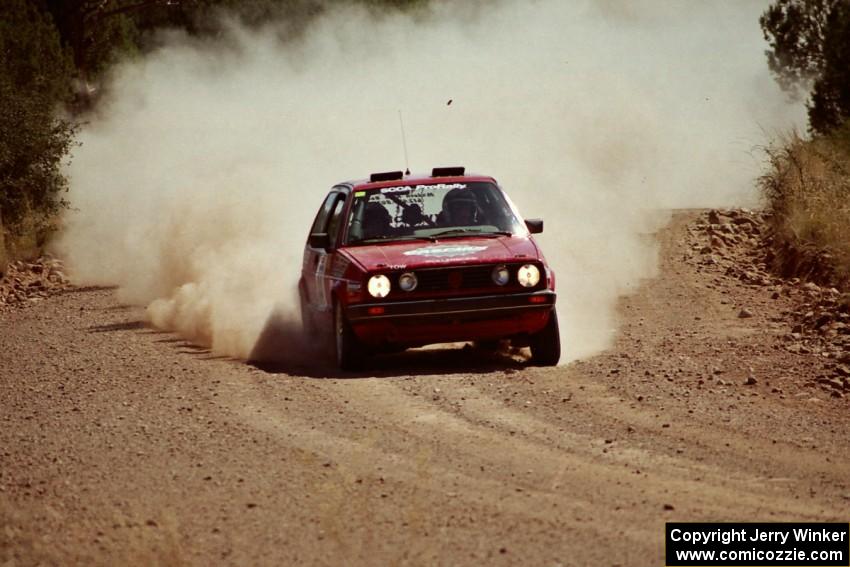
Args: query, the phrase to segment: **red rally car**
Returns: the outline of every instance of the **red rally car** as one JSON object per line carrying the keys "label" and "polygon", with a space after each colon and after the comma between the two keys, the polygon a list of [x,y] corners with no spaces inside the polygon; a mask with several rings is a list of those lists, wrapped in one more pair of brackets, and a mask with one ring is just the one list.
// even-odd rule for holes
{"label": "red rally car", "polygon": [[333,336],[337,363],[342,370],[357,369],[371,352],[384,352],[436,343],[467,341],[491,342],[508,339],[516,346],[530,346],[532,364],[556,365],[561,353],[556,309],[555,279],[532,235],[543,231],[543,220],[522,220],[516,209],[492,177],[466,174],[463,167],[435,168],[430,176],[412,176],[399,172],[372,174],[369,180],[340,183],[331,189],[314,219],[305,248],[299,288],[303,326],[308,336]]}

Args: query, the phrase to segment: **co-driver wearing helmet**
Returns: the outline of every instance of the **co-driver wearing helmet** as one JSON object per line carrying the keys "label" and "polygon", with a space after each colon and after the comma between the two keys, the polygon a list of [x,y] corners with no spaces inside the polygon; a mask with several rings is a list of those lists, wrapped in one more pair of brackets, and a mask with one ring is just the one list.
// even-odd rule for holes
{"label": "co-driver wearing helmet", "polygon": [[468,190],[456,188],[448,192],[443,198],[442,211],[440,218],[441,224],[448,226],[467,226],[474,225],[479,223],[479,210],[478,203],[474,195]]}

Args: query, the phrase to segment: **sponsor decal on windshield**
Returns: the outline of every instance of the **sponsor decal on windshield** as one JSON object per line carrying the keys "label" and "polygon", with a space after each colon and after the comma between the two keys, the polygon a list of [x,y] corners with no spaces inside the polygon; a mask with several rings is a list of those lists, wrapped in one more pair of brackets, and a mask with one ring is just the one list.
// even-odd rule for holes
{"label": "sponsor decal on windshield", "polygon": [[403,252],[407,256],[420,256],[440,258],[464,256],[485,250],[487,246],[455,245],[439,245],[435,246],[429,246]]}
{"label": "sponsor decal on windshield", "polygon": [[462,189],[466,189],[468,185],[459,183],[451,184],[444,184],[430,184],[428,185],[424,184],[412,186],[413,185],[389,187],[380,189],[380,193],[394,193],[415,190],[421,191],[422,190],[441,190]]}

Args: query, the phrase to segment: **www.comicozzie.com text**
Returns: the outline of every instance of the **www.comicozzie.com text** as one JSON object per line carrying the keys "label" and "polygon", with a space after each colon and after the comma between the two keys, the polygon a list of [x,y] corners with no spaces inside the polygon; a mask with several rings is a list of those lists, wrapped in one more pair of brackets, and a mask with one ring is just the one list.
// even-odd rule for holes
{"label": "www.comicozzie.com text", "polygon": [[764,530],[757,528],[750,529],[744,528],[717,529],[708,531],[697,530],[693,531],[676,528],[670,532],[671,541],[681,541],[695,543],[721,543],[725,545],[734,542],[743,542],[747,541],[760,542],[777,542],[785,545],[793,535],[793,542],[843,542],[847,535],[846,531],[822,529],[818,530],[807,528]]}

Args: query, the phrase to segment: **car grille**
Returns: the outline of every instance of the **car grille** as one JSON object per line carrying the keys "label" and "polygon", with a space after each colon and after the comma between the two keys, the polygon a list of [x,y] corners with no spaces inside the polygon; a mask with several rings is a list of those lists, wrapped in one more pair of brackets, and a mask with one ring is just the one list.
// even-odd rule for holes
{"label": "car grille", "polygon": [[421,294],[463,292],[481,291],[487,293],[503,291],[532,291],[545,287],[545,273],[543,267],[537,264],[541,272],[541,282],[533,288],[524,288],[516,281],[516,271],[523,264],[506,264],[511,273],[511,278],[508,284],[501,286],[494,283],[491,275],[493,270],[498,264],[488,264],[484,265],[431,268],[415,270],[418,281],[417,289],[410,293],[399,290],[398,279],[402,272],[392,274],[393,286],[391,295],[399,299],[405,297],[413,297]]}
{"label": "car grille", "polygon": [[422,270],[417,273],[419,280],[418,290],[423,291],[435,291],[457,289],[471,289],[491,286],[496,287],[491,278],[492,266],[477,266],[473,267],[462,267],[450,269],[440,269]]}

